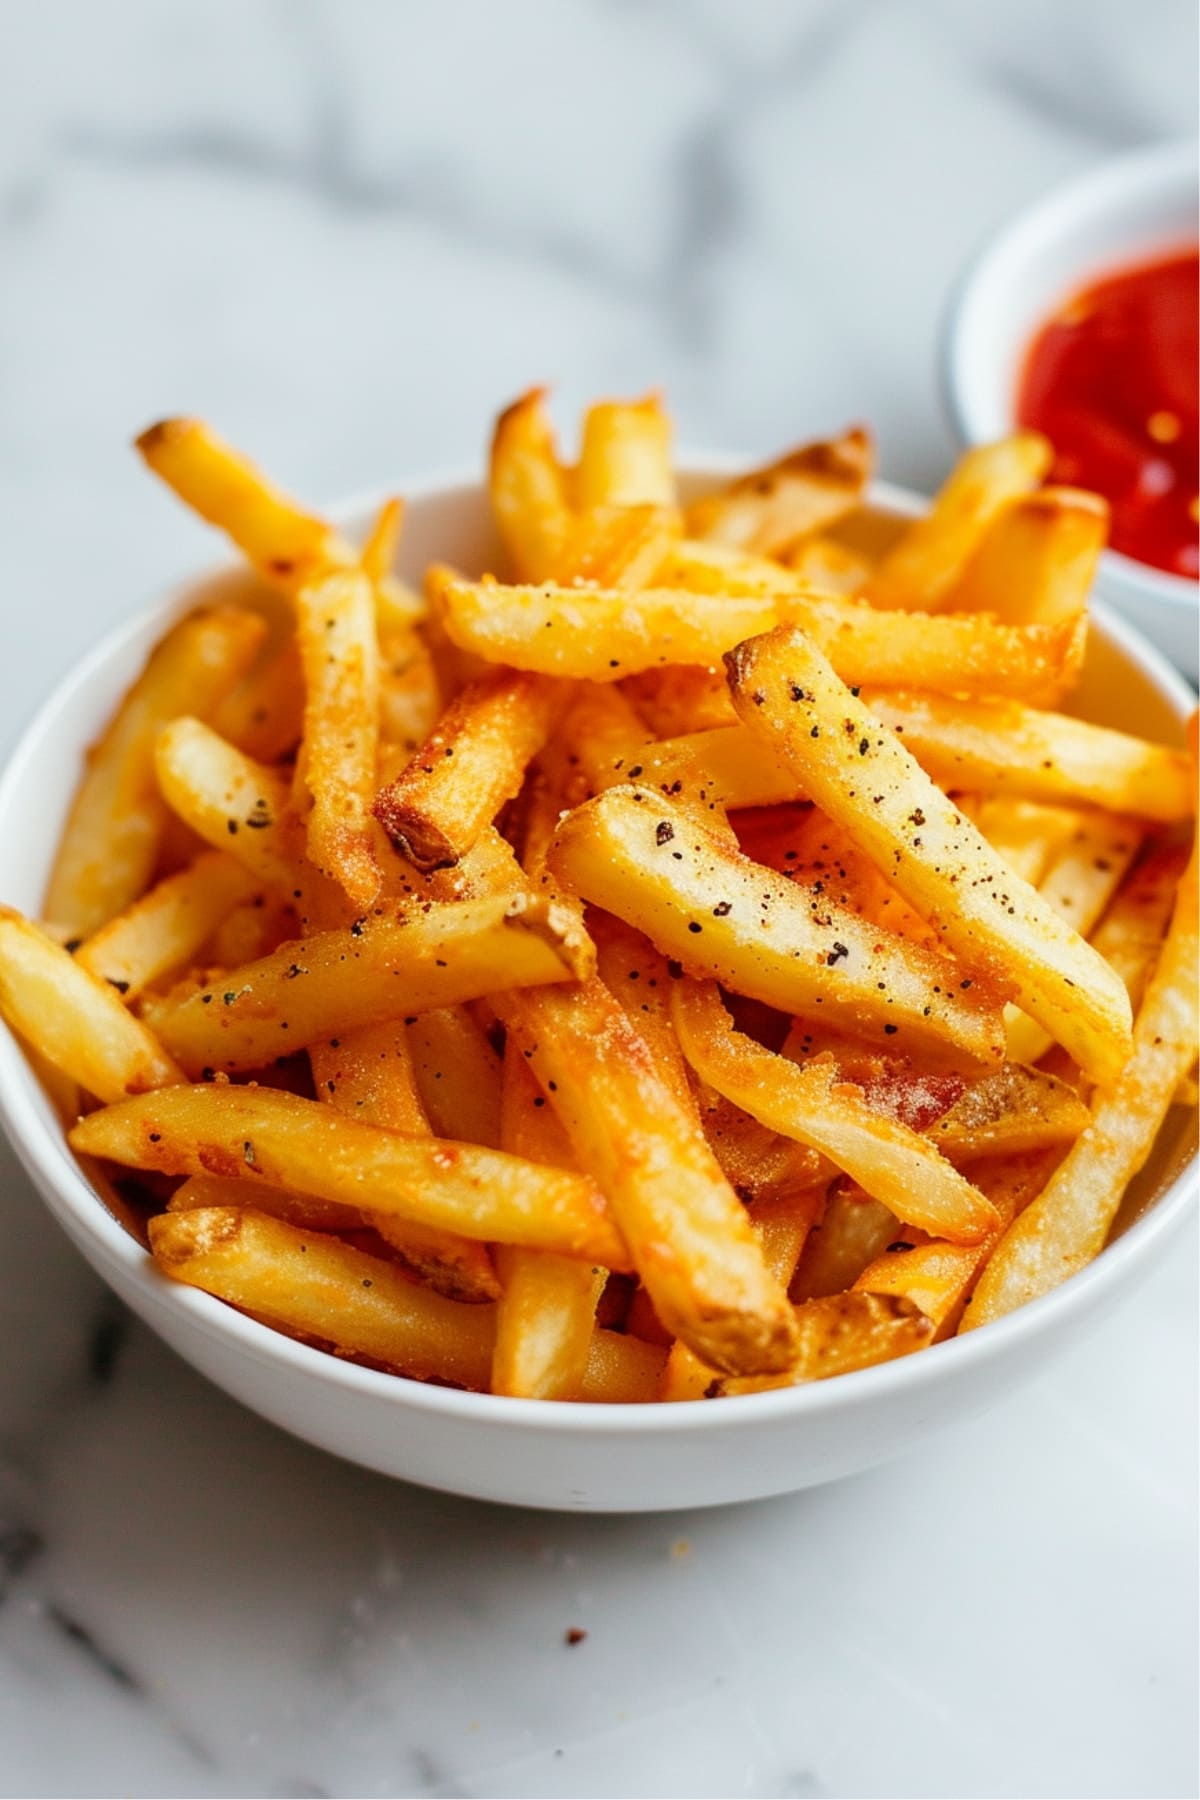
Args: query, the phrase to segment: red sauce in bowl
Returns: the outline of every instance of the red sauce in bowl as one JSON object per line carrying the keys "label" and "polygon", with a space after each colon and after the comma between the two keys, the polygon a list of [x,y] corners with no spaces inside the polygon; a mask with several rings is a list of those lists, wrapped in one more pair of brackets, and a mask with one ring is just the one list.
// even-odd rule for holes
{"label": "red sauce in bowl", "polygon": [[1143,563],[1192,579],[1200,577],[1198,474],[1198,361],[1200,260],[1194,250],[1123,270],[1077,293],[1040,329],[1029,347],[1018,387],[1017,422],[1044,432],[1056,448],[1052,481],[1094,490],[1111,503],[1111,547]]}

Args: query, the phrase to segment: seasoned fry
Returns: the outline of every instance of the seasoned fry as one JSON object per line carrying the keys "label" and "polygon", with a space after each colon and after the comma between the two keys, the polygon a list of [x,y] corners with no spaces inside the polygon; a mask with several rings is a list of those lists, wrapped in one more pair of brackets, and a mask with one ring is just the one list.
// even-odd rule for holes
{"label": "seasoned fry", "polygon": [[1145,1163],[1180,1080],[1190,1072],[1196,1054],[1198,981],[1197,854],[1195,845],[1178,894],[1167,939],[1137,1016],[1131,1057],[1095,1099],[1091,1120],[1036,1200],[1018,1217],[1001,1240],[976,1289],[964,1329],[974,1329],[1051,1290],[1091,1261],[1101,1250],[1128,1183]]}
{"label": "seasoned fry", "polygon": [[670,454],[670,422],[658,396],[653,394],[636,403],[604,402],[590,406],[584,420],[581,454],[575,481],[575,504],[582,510],[599,506],[672,506],[676,492]]}
{"label": "seasoned fry", "polygon": [[494,515],[516,580],[538,582],[548,576],[562,555],[571,523],[563,471],[558,462],[553,434],[545,409],[545,388],[535,388],[513,403],[497,420],[491,448],[489,484]]}
{"label": "seasoned fry", "polygon": [[1193,784],[1186,756],[1181,752],[1078,719],[1001,700],[960,701],[937,695],[863,690],[875,718],[895,732],[929,775],[948,789],[1017,795],[1029,799],[1102,808],[1167,825],[1191,819],[1194,808]]}
{"label": "seasoned fry", "polygon": [[718,1391],[722,1395],[747,1394],[819,1380],[882,1363],[924,1348],[934,1338],[934,1325],[910,1299],[886,1294],[843,1293],[807,1301],[794,1310],[800,1343],[794,1363],[785,1374],[771,1378],[734,1379],[721,1382]]}
{"label": "seasoned fry", "polygon": [[188,615],[158,643],[100,740],[89,753],[86,770],[68,816],[48,886],[45,904],[46,917],[72,937],[90,935],[138,898],[153,876],[167,811],[155,781],[154,746],[164,723],[185,710],[202,714],[214,710],[251,665],[265,631],[261,618],[237,608],[221,607]]}
{"label": "seasoned fry", "polygon": [[836,820],[975,974],[1010,984],[1020,1005],[1042,1023],[1099,1080],[1119,1069],[1130,1049],[1130,1008],[1124,988],[1091,947],[1001,861],[979,833],[923,772],[908,751],[838,679],[820,653],[797,633],[781,630],[739,648],[730,660],[732,692],[742,720],[787,761],[820,805]]}
{"label": "seasoned fry", "polygon": [[673,508],[656,506],[598,506],[573,519],[562,549],[550,571],[559,586],[591,585],[634,592],[650,583],[679,538],[679,516]]}
{"label": "seasoned fry", "polygon": [[1003,858],[1009,868],[1034,887],[1039,886],[1051,862],[1084,817],[1078,810],[1000,796],[979,798],[969,806],[964,796],[959,807],[970,817],[981,834]]}
{"label": "seasoned fry", "polygon": [[[229,446],[201,420],[171,417],[150,426],[135,442],[144,462],[198,515],[227,534],[242,551],[263,579],[291,595],[327,569],[359,567],[359,554],[327,521],[307,512],[266,479],[250,460]],[[415,597],[387,578],[375,588],[382,622],[394,623],[413,616]]]}
{"label": "seasoned fry", "polygon": [[871,603],[882,608],[932,611],[946,604],[987,527],[1007,503],[1036,487],[1049,468],[1054,453],[1049,442],[1034,431],[1019,431],[998,442],[969,450],[961,459],[926,514],[910,523],[895,546],[887,553],[872,574],[866,590]]}
{"label": "seasoned fry", "polygon": [[1071,1143],[1088,1122],[1088,1109],[1073,1089],[1050,1074],[1009,1061],[1001,1070],[971,1085],[945,1113],[924,1129],[928,1138],[946,1158],[960,1168],[1002,1152],[1013,1157]]}
{"label": "seasoned fry", "polygon": [[633,593],[617,588],[557,586],[548,581],[536,586],[502,586],[491,579],[472,583],[443,568],[432,570],[426,587],[451,642],[491,661],[542,674],[610,682],[645,669],[680,663],[711,664],[743,637],[770,627],[778,610],[771,597],[683,596],[674,588],[645,588]]}
{"label": "seasoned fry", "polygon": [[692,537],[767,556],[780,556],[799,540],[828,527],[852,509],[860,498],[873,470],[874,454],[870,434],[862,428],[851,428],[834,440],[807,444],[772,464],[749,473],[687,508],[686,527]]}
{"label": "seasoned fry", "polygon": [[558,682],[509,670],[496,670],[469,686],[452,702],[435,729],[398,778],[379,793],[374,803],[375,814],[402,855],[423,871],[456,864],[505,803],[518,793],[528,764],[545,743],[566,697]]}
{"label": "seasoned fry", "polygon": [[589,900],[644,930],[660,951],[696,975],[712,975],[732,989],[788,1012],[816,1014],[830,1025],[889,1044],[894,1049],[985,1067],[1002,1058],[999,1007],[978,984],[962,989],[963,974],[949,960],[882,932],[849,912],[746,859],[674,803],[629,787],[614,788],[573,812],[559,827],[548,863],[556,876]]}
{"label": "seasoned fry", "polygon": [[1000,510],[985,530],[946,603],[951,612],[991,614],[1011,622],[1055,624],[1081,617],[1108,531],[1109,507],[1100,496],[1077,489],[1047,487],[1016,497]]}
{"label": "seasoned fry", "polygon": [[129,1004],[139,997],[146,987],[192,962],[229,912],[255,896],[257,884],[248,871],[224,851],[206,851],[190,866],[158,883],[79,946],[75,959],[78,965],[113,986]]}
{"label": "seasoned fry", "polygon": [[365,910],[380,892],[380,872],[375,858],[371,822],[378,750],[380,675],[373,588],[365,573],[335,570],[302,587],[296,597],[297,632],[305,689],[301,766],[309,803],[306,825],[308,857],[318,870],[340,884],[354,905]]}
{"label": "seasoned fry", "polygon": [[393,771],[384,772],[387,758],[393,755],[406,761],[430,732],[442,708],[441,690],[435,661],[428,646],[413,627],[401,625],[380,635],[379,719],[380,769],[385,781]]}
{"label": "seasoned fry", "polygon": [[464,1006],[426,1011],[407,1024],[406,1029],[416,1089],[436,1135],[497,1147],[501,1146],[501,1060]]}
{"label": "seasoned fry", "polygon": [[182,714],[161,730],[154,751],[154,765],[162,795],[175,811],[208,845],[225,849],[259,882],[290,889],[299,845],[290,806],[290,786],[285,778],[241,753],[196,718]]}
{"label": "seasoned fry", "polygon": [[213,1175],[197,1175],[184,1179],[166,1202],[169,1213],[193,1211],[212,1207],[235,1208],[253,1207],[257,1211],[299,1227],[336,1233],[355,1230],[362,1222],[358,1211],[352,1206],[280,1189],[269,1189],[261,1184],[252,1185],[232,1178]]}
{"label": "seasoned fry", "polygon": [[315,932],[302,942],[287,944],[258,962],[227,973],[178,1005],[158,1004],[147,1010],[165,1044],[193,1076],[206,1069],[232,1071],[266,1067],[276,1058],[347,1030],[442,1007],[489,993],[501,982],[518,986],[577,979],[593,965],[591,947],[568,909],[537,897],[503,894],[481,900],[408,906],[387,902],[350,927]]}
{"label": "seasoned fry", "polygon": [[792,1353],[791,1316],[782,1291],[769,1277],[748,1221],[695,1124],[679,1106],[657,1072],[650,1051],[601,982],[595,980],[543,993],[531,1005],[529,996],[518,991],[498,997],[497,1010],[559,1116],[581,1166],[593,1174],[605,1192],[637,1270],[664,1325],[717,1368],[756,1373],[786,1366]]}
{"label": "seasoned fry", "polygon": [[[666,737],[736,723],[723,671],[715,667],[677,665],[644,672],[627,678],[621,685],[622,692],[656,737]],[[619,754],[627,747],[622,744],[614,754]]]}
{"label": "seasoned fry", "polygon": [[769,1128],[809,1145],[858,1182],[869,1194],[924,1229],[958,1242],[978,1242],[997,1221],[986,1199],[923,1136],[873,1108],[855,1085],[839,1080],[835,1064],[821,1060],[802,1067],[764,1049],[735,1029],[714,982],[678,982],[672,991],[672,1015],[685,1056],[699,1075]]}
{"label": "seasoned fry", "polygon": [[216,1208],[166,1214],[149,1221],[151,1247],[158,1266],[171,1278],[199,1287],[245,1310],[272,1320],[291,1334],[325,1341],[344,1354],[363,1356],[413,1376],[477,1388],[487,1388],[493,1327],[490,1307],[459,1305],[406,1278],[394,1265],[311,1229],[304,1229],[249,1209]]}
{"label": "seasoned fry", "polygon": [[1129,873],[1092,936],[1093,946],[1124,982],[1135,1010],[1140,1004],[1147,981],[1158,958],[1175,903],[1176,894],[1187,865],[1187,850],[1181,846],[1152,850]]}
{"label": "seasoned fry", "polygon": [[408,1137],[342,1115],[331,1107],[268,1088],[204,1084],[161,1089],[87,1115],[71,1132],[71,1145],[82,1153],[172,1174],[220,1174],[248,1182],[248,1200],[255,1184],[311,1195],[490,1242],[523,1243],[627,1269],[629,1254],[596,1188],[581,1175],[550,1169],[482,1147]]}
{"label": "seasoned fry", "polygon": [[69,953],[13,909],[0,908],[0,1014],[41,1056],[87,1092],[107,1102],[183,1080],[182,1073],[148,1028],[127,1011],[116,987],[79,965]]}
{"label": "seasoned fry", "polygon": [[279,649],[255,666],[214,711],[210,722],[217,734],[257,761],[270,764],[289,756],[298,746],[303,728],[303,676],[299,650],[294,638],[289,638]]}

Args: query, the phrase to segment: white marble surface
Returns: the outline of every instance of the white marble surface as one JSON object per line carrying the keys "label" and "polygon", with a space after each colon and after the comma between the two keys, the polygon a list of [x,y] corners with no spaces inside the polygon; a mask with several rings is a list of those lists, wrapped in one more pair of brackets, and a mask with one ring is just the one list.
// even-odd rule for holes
{"label": "white marble surface", "polygon": [[[214,547],[136,468],[127,438],[165,410],[203,411],[304,493],[324,498],[404,472],[476,458],[495,405],[535,377],[558,381],[565,415],[590,393],[665,383],[686,442],[761,451],[864,414],[879,426],[886,473],[928,485],[950,451],[936,396],[934,343],[947,285],[975,241],[1005,212],[1112,149],[1195,129],[1195,23],[1189,0],[874,0],[391,0],[40,0],[3,0],[0,59],[0,746],[80,647]],[[1034,1387],[925,1455],[831,1489],[729,1513],[607,1521],[507,1513],[391,1485],[289,1442],[208,1388],[108,1302],[0,1152],[0,1791],[8,1795],[1157,1796],[1196,1794],[1195,1241]]]}

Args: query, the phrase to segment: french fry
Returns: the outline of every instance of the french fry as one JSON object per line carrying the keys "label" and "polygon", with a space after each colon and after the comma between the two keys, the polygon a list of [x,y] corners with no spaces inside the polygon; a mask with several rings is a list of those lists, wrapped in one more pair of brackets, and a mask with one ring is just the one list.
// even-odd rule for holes
{"label": "french fry", "polygon": [[77,1151],[135,1167],[182,1175],[217,1174],[248,1182],[248,1202],[256,1185],[307,1194],[488,1242],[524,1243],[620,1268],[629,1267],[629,1253],[596,1187],[581,1175],[546,1168],[484,1147],[404,1136],[345,1116],[332,1107],[272,1089],[219,1083],[167,1088],[91,1113],[74,1127],[70,1140]]}
{"label": "french fry", "polygon": [[927,1137],[945,1157],[959,1167],[1002,1153],[1015,1157],[1072,1142],[1089,1121],[1088,1109],[1073,1088],[1048,1073],[1009,1062],[1003,1068],[968,1087],[952,1107],[924,1129]]}
{"label": "french fry", "polygon": [[604,402],[591,406],[585,415],[580,459],[575,478],[575,502],[580,511],[599,506],[670,506],[674,504],[675,489],[670,452],[670,422],[658,396],[653,394],[636,403]]}
{"label": "french fry", "polygon": [[374,804],[375,814],[402,855],[424,871],[457,863],[499,811],[519,791],[528,763],[544,745],[566,697],[557,682],[508,670],[497,670],[465,689],[450,705],[433,732],[396,780],[378,794]]}
{"label": "french fry", "polygon": [[[419,1137],[432,1137],[431,1127],[417,1087],[406,1026],[401,1020],[359,1028],[310,1046],[309,1056],[317,1098],[360,1122]],[[366,1212],[362,1216],[423,1279],[448,1298],[474,1302],[496,1299],[501,1291],[487,1247],[472,1239],[386,1214]]]}
{"label": "french fry", "polygon": [[708,1361],[725,1370],[759,1372],[786,1366],[792,1349],[791,1316],[781,1288],[770,1279],[748,1221],[693,1120],[679,1106],[658,1073],[648,1047],[602,984],[596,980],[543,992],[534,1003],[521,991],[497,996],[496,1009],[559,1116],[581,1167],[590,1171],[603,1188],[636,1267],[665,1326]]}
{"label": "french fry", "polygon": [[721,1381],[718,1392],[721,1396],[753,1393],[815,1381],[873,1366],[922,1349],[934,1339],[934,1325],[911,1300],[887,1294],[843,1293],[807,1301],[794,1310],[800,1342],[795,1361],[786,1373],[770,1378],[745,1378]]}
{"label": "french fry", "polygon": [[781,630],[740,648],[730,659],[731,687],[741,720],[791,766],[823,809],[839,823],[971,971],[1012,985],[1015,999],[1054,1035],[1098,1080],[1118,1071],[1129,1052],[1131,1011],[1123,986],[1087,943],[1005,865],[977,831],[921,769],[907,749],[835,675],[824,657],[798,633]]}
{"label": "french fry", "polygon": [[797,883],[805,885],[894,934],[931,948],[938,944],[937,935],[903,899],[842,829],[816,807],[772,808],[739,813],[736,822],[737,838],[745,854]]}
{"label": "french fry", "polygon": [[870,434],[862,428],[851,428],[832,441],[807,444],[770,465],[752,471],[687,508],[686,525],[690,536],[767,556],[780,556],[799,540],[830,526],[858,504],[872,471],[874,456]]}
{"label": "french fry", "polygon": [[[1093,814],[1082,817],[1038,885],[1041,899],[1056,910],[1082,935],[1089,937],[1141,846],[1143,831],[1138,821]],[[1016,1008],[1009,1008],[1006,1016],[1009,1059],[1030,1064],[1036,1063],[1055,1041],[1045,1029]]]}
{"label": "french fry", "polygon": [[166,1210],[171,1213],[194,1211],[215,1207],[244,1209],[248,1207],[301,1228],[337,1233],[356,1230],[363,1220],[355,1207],[281,1189],[269,1189],[261,1184],[250,1184],[231,1178],[213,1175],[196,1175],[183,1180],[168,1200]]}
{"label": "french fry", "polygon": [[970,450],[960,460],[925,515],[912,521],[873,572],[866,590],[871,603],[882,608],[932,611],[947,603],[987,527],[1010,501],[1036,487],[1048,470],[1054,453],[1048,440],[1033,431],[1019,431],[999,441]]}
{"label": "french fry", "polygon": [[487,994],[503,983],[518,986],[577,979],[592,968],[592,949],[568,909],[537,897],[504,894],[475,901],[409,906],[386,903],[349,927],[317,932],[241,969],[230,971],[179,1004],[157,1003],[146,1010],[170,1050],[193,1076],[207,1068],[231,1072],[265,1067],[276,1058],[350,1029],[431,1010]]}
{"label": "french fry", "polygon": [[184,710],[203,713],[213,710],[249,668],[264,636],[263,620],[242,609],[223,607],[190,614],[158,643],[100,740],[89,753],[86,769],[69,813],[47,889],[45,916],[72,937],[88,937],[140,896],[154,872],[167,811],[155,780],[154,747],[163,724]]}
{"label": "french fry", "polygon": [[501,1145],[501,1060],[464,1006],[425,1011],[406,1027],[416,1089],[436,1135],[497,1147]]}
{"label": "french fry", "polygon": [[212,967],[227,969],[258,961],[298,934],[298,921],[292,900],[283,897],[282,892],[267,890],[254,893],[252,898],[233,907],[222,919],[213,933],[205,960]]}
{"label": "french fry", "polygon": [[492,1308],[457,1304],[408,1279],[393,1265],[312,1229],[301,1228],[252,1210],[220,1207],[162,1215],[149,1221],[150,1243],[157,1265],[170,1278],[200,1288],[244,1310],[269,1319],[291,1334],[327,1342],[342,1354],[365,1357],[419,1379],[434,1379],[466,1387],[487,1388],[493,1330]]}
{"label": "french fry", "polygon": [[[289,638],[280,648],[257,664],[214,710],[211,723],[216,733],[258,762],[272,764],[290,755],[299,744],[303,727],[303,677],[299,651],[294,638]],[[194,710],[189,698],[186,711]]]}
{"label": "french fry", "polygon": [[495,429],[490,454],[489,489],[497,525],[516,579],[524,581],[543,581],[561,557],[571,523],[564,473],[557,459],[554,437],[545,409],[545,388],[532,389],[501,414]]}
{"label": "french fry", "polygon": [[810,1146],[859,1183],[867,1193],[923,1229],[958,1242],[978,1242],[997,1221],[989,1202],[921,1135],[871,1107],[860,1089],[840,1079],[832,1062],[817,1062],[801,1068],[735,1030],[714,983],[678,982],[672,991],[672,1014],[685,1056],[700,1076],[766,1126]]}
{"label": "french fry", "polygon": [[814,1150],[772,1130],[706,1082],[694,1077],[701,1124],[708,1142],[728,1180],[742,1199],[752,1203],[792,1195],[822,1182],[827,1186],[837,1171]]}
{"label": "french fry", "polygon": [[975,1291],[963,1329],[975,1329],[1052,1290],[1091,1261],[1103,1247],[1127,1185],[1144,1164],[1181,1079],[1189,1073],[1196,1056],[1198,975],[1197,852],[1194,845],[1161,955],[1138,1012],[1131,1055],[1113,1079],[1097,1093],[1090,1122],[1040,1194],[1013,1223],[999,1243]]}
{"label": "french fry", "polygon": [[1053,859],[1080,823],[1083,815],[1076,809],[1011,798],[1007,796],[985,797],[977,798],[969,808],[965,797],[959,801],[960,809],[970,817],[981,834],[1003,858],[1008,867],[1032,886],[1039,886]]}
{"label": "french fry", "polygon": [[296,597],[297,636],[303,671],[305,695],[301,765],[309,806],[306,823],[307,855],[316,868],[341,886],[358,909],[368,908],[380,890],[380,874],[374,852],[370,812],[375,790],[378,746],[380,674],[373,587],[364,572],[343,570],[325,573],[300,589]]}
{"label": "french fry", "polygon": [[242,754],[194,716],[179,716],[161,730],[154,748],[154,766],[162,795],[177,814],[210,846],[227,850],[257,881],[290,889],[299,844],[290,812],[290,784],[274,770]]}
{"label": "french fry", "polygon": [[635,591],[649,584],[679,538],[679,517],[674,508],[658,506],[597,506],[574,518],[550,572],[558,586],[586,585]]}
{"label": "french fry", "polygon": [[802,540],[791,548],[783,558],[786,566],[796,577],[810,587],[823,591],[851,596],[863,594],[869,580],[872,566],[871,561],[830,537],[814,536]]}
{"label": "french fry", "polygon": [[404,517],[404,500],[394,495],[384,502],[374,520],[359,554],[360,566],[369,581],[377,585],[392,573],[398,551]]}
{"label": "french fry", "polygon": [[789,1292],[795,1301],[827,1296],[850,1288],[863,1269],[893,1246],[896,1251],[924,1240],[925,1234],[900,1222],[890,1208],[866,1194],[857,1184],[841,1181],[828,1190],[824,1212],[808,1233]]}
{"label": "french fry", "polygon": [[[379,731],[382,775],[385,757],[392,753],[406,761],[430,733],[443,707],[437,667],[427,644],[414,628],[402,625],[380,635]],[[383,775],[385,782],[393,771]]]}
{"label": "french fry", "polygon": [[126,1009],[115,986],[79,965],[69,953],[13,909],[0,908],[0,1014],[41,1056],[87,1092],[107,1102],[183,1080],[182,1073],[148,1028]]}
{"label": "french fry", "polygon": [[946,603],[949,611],[991,614],[1016,624],[1033,623],[1055,624],[1075,619],[1083,612],[1108,531],[1110,509],[1100,496],[1077,489],[1048,487],[1017,496],[998,512],[982,535]]}
{"label": "french fry", "polygon": [[788,1012],[816,1015],[835,1028],[890,1044],[893,1050],[985,1067],[1000,1061],[999,1008],[979,984],[962,989],[963,975],[950,960],[882,932],[858,916],[744,858],[728,843],[698,825],[693,815],[662,797],[628,787],[612,789],[573,812],[559,827],[548,863],[555,875],[585,898],[644,930],[660,951],[695,975],[715,977],[731,989]]}
{"label": "french fry", "polygon": [[1186,848],[1174,846],[1149,851],[1126,877],[1092,936],[1093,947],[1108,962],[1126,986],[1133,1008],[1140,1006],[1145,987],[1159,955],[1175,903],[1176,893],[1187,866]]}
{"label": "french fry", "polygon": [[652,1402],[658,1399],[666,1355],[663,1348],[614,1331],[598,1328],[593,1332],[580,1399],[586,1402],[616,1404],[636,1404]]}
{"label": "french fry", "polygon": [[431,571],[426,590],[451,642],[486,659],[535,673],[610,682],[645,669],[680,663],[711,664],[736,642],[773,624],[778,611],[772,598],[683,595],[675,588],[646,588],[633,592],[618,588],[560,586],[548,581],[536,586],[502,586],[492,580],[471,582],[442,567]]}
{"label": "french fry", "polygon": [[948,789],[1012,795],[1061,804],[1097,807],[1164,824],[1177,824],[1194,816],[1193,783],[1184,753],[1079,719],[1002,700],[962,701],[938,695],[865,690],[863,696],[877,719],[896,733],[927,773]]}
{"label": "french fry", "polygon": [[715,666],[675,665],[628,677],[621,685],[621,690],[656,737],[670,737],[736,723],[723,671]]}
{"label": "french fry", "polygon": [[205,851],[190,866],[158,883],[79,946],[75,963],[116,988],[128,1004],[138,998],[147,987],[191,963],[230,911],[255,896],[257,885],[253,876],[224,851]]}
{"label": "french fry", "polygon": [[614,915],[592,911],[588,929],[596,948],[598,975],[649,1048],[659,1074],[683,1110],[696,1117],[696,1103],[686,1063],[671,1022],[670,1003],[671,977],[666,959],[644,935]]}
{"label": "french fry", "polygon": [[[359,552],[324,520],[306,511],[266,479],[250,460],[229,446],[201,420],[170,417],[151,426],[136,439],[136,447],[145,462],[192,511],[223,532],[240,548],[263,580],[291,595],[327,569],[359,567]],[[376,589],[381,622],[394,623],[413,616],[415,597],[387,578]]]}

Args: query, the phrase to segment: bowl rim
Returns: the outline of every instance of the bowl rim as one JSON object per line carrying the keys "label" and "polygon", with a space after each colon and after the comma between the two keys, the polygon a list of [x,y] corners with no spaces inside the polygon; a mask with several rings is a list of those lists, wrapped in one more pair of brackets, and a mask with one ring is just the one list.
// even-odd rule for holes
{"label": "bowl rim", "polygon": [[[66,1145],[65,1133],[37,1110],[38,1083],[13,1034],[0,1031],[0,1122],[40,1197],[68,1234],[86,1238],[103,1279],[115,1263],[125,1281],[143,1291],[154,1312],[175,1311],[184,1325],[252,1361],[359,1396],[451,1420],[549,1431],[647,1434],[753,1427],[772,1419],[797,1419],[838,1408],[869,1407],[895,1390],[915,1386],[932,1392],[968,1369],[995,1361],[1020,1339],[1052,1329],[1056,1322],[1086,1311],[1151,1254],[1155,1244],[1177,1227],[1200,1190],[1200,1163],[1195,1156],[1140,1218],[1113,1244],[1061,1286],[983,1329],[933,1345],[926,1353],[801,1386],[728,1397],[718,1406],[541,1401],[442,1387],[348,1362],[252,1319],[212,1295],[168,1279],[107,1208]],[[240,566],[226,561],[198,572],[105,633],[48,693],[21,731],[0,776],[0,823],[46,738],[95,675],[147,632],[180,609],[205,583]],[[1092,615],[1102,632],[1155,685],[1182,721],[1195,702],[1189,685],[1144,637],[1102,603],[1092,602]],[[413,500],[482,493],[478,470],[461,468],[377,487],[326,508],[326,515],[346,527],[398,491]],[[879,480],[871,485],[868,498],[882,510],[911,517],[926,509],[925,496]],[[682,473],[714,477],[744,467],[744,456],[695,452],[678,457]]]}
{"label": "bowl rim", "polygon": [[[1112,208],[1148,192],[1158,192],[1190,177],[1195,186],[1198,170],[1197,147],[1192,140],[1181,138],[1154,143],[1107,158],[1058,184],[1032,202],[1019,207],[985,235],[951,285],[939,328],[938,381],[943,407],[959,444],[973,447],[996,434],[977,420],[967,394],[970,384],[966,371],[976,309],[998,276],[1038,255],[1046,236],[1063,221],[1084,216],[1103,218]],[[1198,581],[1141,562],[1119,551],[1107,549],[1101,555],[1101,577],[1113,587],[1145,595],[1168,607],[1196,610],[1200,591]],[[1102,260],[1079,267],[1079,279],[1103,276],[1106,264]],[[1180,235],[1179,244],[1195,241],[1195,226]]]}

